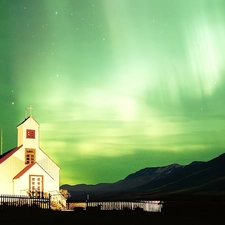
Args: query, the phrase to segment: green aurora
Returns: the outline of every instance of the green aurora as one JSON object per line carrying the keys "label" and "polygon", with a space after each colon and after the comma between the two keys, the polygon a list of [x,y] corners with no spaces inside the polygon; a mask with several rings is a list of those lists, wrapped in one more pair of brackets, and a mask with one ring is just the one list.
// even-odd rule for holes
{"label": "green aurora", "polygon": [[225,0],[219,0],[18,0],[1,0],[0,6],[0,126],[3,136],[2,151],[5,152],[17,146],[17,127],[29,113],[25,111],[30,104],[34,106],[33,117],[40,123],[40,146],[61,168],[61,184],[93,184],[105,182],[115,182],[134,172],[146,167],[162,166],[177,163],[185,165],[196,160],[204,161],[212,159],[225,151]]}

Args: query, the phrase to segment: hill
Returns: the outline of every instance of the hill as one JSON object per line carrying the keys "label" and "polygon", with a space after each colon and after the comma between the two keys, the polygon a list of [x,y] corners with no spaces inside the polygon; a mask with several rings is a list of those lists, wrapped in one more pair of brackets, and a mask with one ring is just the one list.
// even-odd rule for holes
{"label": "hill", "polygon": [[194,199],[199,198],[219,199],[224,198],[225,182],[225,152],[219,156],[207,162],[196,162],[196,161],[184,166],[178,164],[174,164],[161,167],[144,168],[134,173],[129,175],[124,179],[114,183],[101,183],[94,185],[88,185],[84,184],[72,185],[66,184],[61,186],[60,188],[68,190],[72,196],[70,200],[79,201],[84,201],[87,195],[91,196],[92,201],[96,201],[133,200],[153,200],[158,199],[163,200],[174,199]]}

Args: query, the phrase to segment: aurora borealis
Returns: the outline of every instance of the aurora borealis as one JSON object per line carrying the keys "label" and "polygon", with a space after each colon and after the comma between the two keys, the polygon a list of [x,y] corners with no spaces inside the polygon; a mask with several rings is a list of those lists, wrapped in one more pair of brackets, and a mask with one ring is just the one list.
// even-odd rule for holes
{"label": "aurora borealis", "polygon": [[2,0],[0,4],[0,91],[0,127],[3,132],[3,153],[17,146],[17,127],[24,119],[25,110],[31,103],[34,107],[33,116],[40,124],[40,146],[61,168],[61,184],[93,184],[105,182],[115,182],[138,170],[146,167],[161,166],[176,163],[185,165],[196,160],[203,161],[212,159],[225,151],[225,0],[46,0]]}

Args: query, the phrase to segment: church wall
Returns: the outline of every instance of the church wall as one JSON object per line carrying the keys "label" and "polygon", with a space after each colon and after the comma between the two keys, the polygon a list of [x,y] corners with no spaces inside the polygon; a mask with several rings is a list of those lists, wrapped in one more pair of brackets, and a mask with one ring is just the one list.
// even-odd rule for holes
{"label": "church wall", "polygon": [[37,162],[39,162],[43,160],[43,159],[47,159],[50,160],[48,156],[39,148],[38,149],[36,152],[36,158]]}
{"label": "church wall", "polygon": [[51,176],[55,178],[54,179],[53,190],[57,190],[58,192],[59,188],[59,172],[60,170],[58,166],[51,160],[47,157],[46,157],[41,160],[36,162]]}
{"label": "church wall", "polygon": [[25,163],[25,150],[22,146],[19,150],[14,153],[14,156],[18,158],[18,159],[23,161],[23,165],[26,166]]}
{"label": "church wall", "polygon": [[36,148],[37,149],[39,147],[38,142],[36,139],[25,139],[24,144],[23,142],[23,147],[26,148]]}
{"label": "church wall", "polygon": [[29,186],[28,182],[23,180],[23,184],[21,186],[21,180],[19,179],[15,179],[13,182],[13,190],[14,188],[13,194],[18,195],[26,195],[28,194],[27,190],[28,192],[28,184]]}
{"label": "church wall", "polygon": [[0,164],[0,193],[3,194],[13,194],[13,183],[12,178],[17,175],[18,171],[21,171],[24,167],[24,162],[13,155],[5,161]]}
{"label": "church wall", "polygon": [[17,143],[17,147],[23,144],[23,137],[22,126],[20,126],[16,129],[18,129],[17,134],[18,132]]}
{"label": "church wall", "polygon": [[54,181],[52,177],[51,177],[42,169],[37,165],[34,166],[22,176],[19,178],[14,180],[14,194],[18,195],[22,194],[26,194],[29,188],[29,175],[43,175],[44,178],[43,179],[44,192],[48,192],[52,190],[53,190]]}

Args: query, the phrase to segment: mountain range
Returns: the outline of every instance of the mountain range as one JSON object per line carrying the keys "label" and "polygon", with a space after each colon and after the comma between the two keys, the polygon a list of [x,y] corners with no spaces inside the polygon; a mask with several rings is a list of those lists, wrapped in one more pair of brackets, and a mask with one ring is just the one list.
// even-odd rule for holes
{"label": "mountain range", "polygon": [[101,183],[94,185],[80,184],[74,185],[64,184],[59,188],[68,190],[71,195],[69,201],[85,201],[88,195],[91,201],[123,201],[146,200],[193,199],[209,198],[214,199],[225,199],[225,152],[217,157],[205,162],[199,161],[195,161],[187,165],[172,164],[170,165],[159,167],[151,167],[142,169],[129,175],[125,179],[112,183]]}

